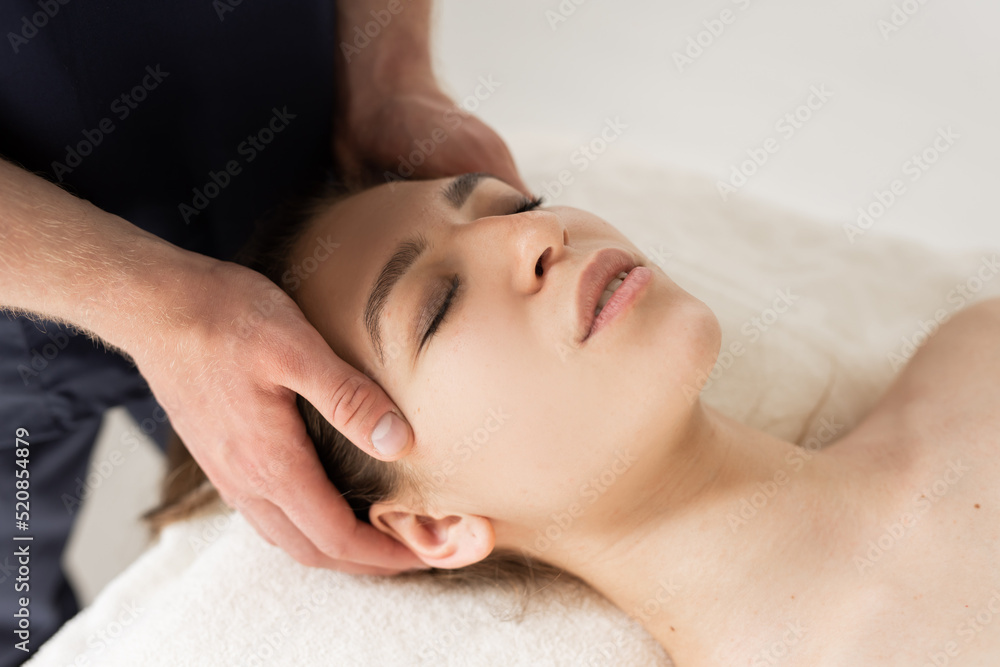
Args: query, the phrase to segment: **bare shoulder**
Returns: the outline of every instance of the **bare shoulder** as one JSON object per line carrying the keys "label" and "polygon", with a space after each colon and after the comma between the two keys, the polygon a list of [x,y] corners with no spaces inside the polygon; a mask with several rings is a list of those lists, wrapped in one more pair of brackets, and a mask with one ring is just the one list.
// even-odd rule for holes
{"label": "bare shoulder", "polygon": [[1000,430],[1000,298],[992,298],[965,308],[946,321],[916,352],[865,420],[869,427],[889,427],[895,430],[903,426],[902,419],[910,432],[963,433],[980,436]]}

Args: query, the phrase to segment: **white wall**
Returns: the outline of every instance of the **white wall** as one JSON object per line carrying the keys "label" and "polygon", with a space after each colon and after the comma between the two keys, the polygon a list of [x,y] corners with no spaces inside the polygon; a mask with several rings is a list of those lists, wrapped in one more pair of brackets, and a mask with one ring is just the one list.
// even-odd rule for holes
{"label": "white wall", "polygon": [[[772,199],[839,224],[857,218],[856,208],[875,201],[874,192],[899,177],[907,189],[872,228],[922,239],[943,248],[1000,246],[995,187],[1000,180],[1000,44],[995,26],[1000,24],[1000,4],[983,0],[840,0],[833,2],[782,0],[615,0],[539,0],[443,0],[438,6],[437,59],[442,79],[458,99],[473,93],[478,77],[491,74],[503,85],[480,105],[479,113],[514,143],[523,131],[554,133],[585,143],[596,136],[606,118],[619,116],[629,126],[619,143],[721,179],[770,135],[782,139],[779,148],[740,191]],[[951,127],[960,137],[915,183],[902,171],[904,162],[931,145],[939,127]],[[774,124],[805,101],[813,85],[824,85],[833,96],[787,141]],[[733,19],[694,62],[679,70],[673,56],[726,9]],[[897,30],[883,36],[877,22],[891,19],[895,7],[916,12]],[[548,17],[562,7],[576,10],[553,27]]]}

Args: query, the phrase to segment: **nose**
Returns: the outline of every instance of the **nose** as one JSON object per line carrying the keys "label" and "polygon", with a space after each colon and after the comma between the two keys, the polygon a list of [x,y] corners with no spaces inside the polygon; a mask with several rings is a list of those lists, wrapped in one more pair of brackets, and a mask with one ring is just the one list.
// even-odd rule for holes
{"label": "nose", "polygon": [[516,292],[530,294],[538,291],[550,273],[549,268],[567,255],[568,231],[558,215],[552,211],[536,210],[512,215],[483,218],[472,225],[478,227],[474,233],[482,235],[476,245],[485,250],[491,256],[483,262],[500,275],[509,275]]}

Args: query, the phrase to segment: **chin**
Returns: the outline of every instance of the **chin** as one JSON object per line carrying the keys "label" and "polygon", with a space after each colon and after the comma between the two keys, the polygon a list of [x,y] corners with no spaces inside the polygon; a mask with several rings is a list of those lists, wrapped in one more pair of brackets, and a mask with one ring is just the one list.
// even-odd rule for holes
{"label": "chin", "polygon": [[654,380],[660,393],[672,406],[676,401],[681,405],[689,407],[695,403],[701,391],[704,379],[713,369],[721,349],[722,339],[720,322],[714,313],[705,303],[677,287],[677,295],[667,307],[668,312],[662,327],[658,328],[655,344],[657,351],[649,360],[647,372],[659,372]]}
{"label": "chin", "polygon": [[721,326],[715,313],[703,302],[695,298],[690,298],[698,304],[697,311],[697,316],[692,319],[692,327],[697,332],[694,337],[694,351],[702,363],[697,370],[706,374],[713,370],[721,350],[722,340]]}

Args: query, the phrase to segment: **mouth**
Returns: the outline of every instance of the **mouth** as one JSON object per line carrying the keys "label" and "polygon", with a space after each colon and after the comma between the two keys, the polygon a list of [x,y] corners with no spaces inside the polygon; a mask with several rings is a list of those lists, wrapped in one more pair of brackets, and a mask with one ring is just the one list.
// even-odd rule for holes
{"label": "mouth", "polygon": [[577,315],[577,341],[582,344],[594,331],[598,316],[614,298],[614,294],[637,264],[629,254],[617,248],[605,248],[596,253],[582,272],[576,293]]}

